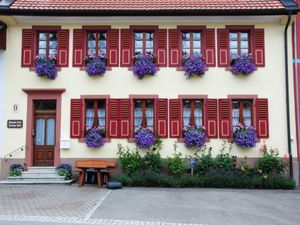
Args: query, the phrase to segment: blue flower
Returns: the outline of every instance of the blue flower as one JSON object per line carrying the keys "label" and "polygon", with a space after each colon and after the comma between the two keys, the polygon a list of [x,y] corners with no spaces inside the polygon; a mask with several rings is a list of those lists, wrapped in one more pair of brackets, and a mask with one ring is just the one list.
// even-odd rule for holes
{"label": "blue flower", "polygon": [[44,56],[36,56],[35,63],[35,71],[38,76],[42,77],[46,77],[50,79],[55,79],[57,75],[56,59],[52,56],[49,56],[48,58]]}
{"label": "blue flower", "polygon": [[187,148],[200,148],[204,146],[206,140],[206,136],[204,127],[197,127],[187,126],[183,128],[184,132],[184,143]]}
{"label": "blue flower", "polygon": [[191,56],[188,54],[187,54],[183,56],[182,63],[184,68],[185,74],[186,77],[189,78],[193,77],[194,75],[201,76],[205,74],[205,71],[207,67],[205,61],[205,59],[200,55],[195,55]]}
{"label": "blue flower", "polygon": [[93,148],[98,148],[104,145],[103,135],[103,131],[101,129],[97,128],[92,128],[88,130],[85,136],[85,142],[88,147]]}
{"label": "blue flower", "polygon": [[95,55],[90,55],[85,58],[86,70],[87,74],[90,76],[102,76],[106,71],[106,62],[107,60],[105,55],[93,56]]}
{"label": "blue flower", "polygon": [[244,126],[240,124],[236,127],[236,128],[233,134],[233,139],[236,144],[243,147],[250,148],[255,147],[256,145],[257,138],[256,131],[250,126]]}
{"label": "blue flower", "polygon": [[256,69],[256,67],[251,56],[252,55],[242,55],[241,57],[237,56],[237,57],[232,59],[231,64],[231,70],[232,74],[237,75],[241,74],[244,75],[248,76],[252,74]]}
{"label": "blue flower", "polygon": [[144,128],[140,127],[135,133],[135,138],[136,144],[139,148],[144,149],[148,149],[152,146],[153,146],[155,142],[155,138],[153,132],[153,131],[148,128]]}
{"label": "blue flower", "polygon": [[136,54],[138,55],[134,56],[133,72],[136,77],[140,79],[141,79],[146,75],[155,75],[157,71],[157,67],[155,62],[156,60],[154,55],[152,54],[146,54],[144,55],[140,54]]}

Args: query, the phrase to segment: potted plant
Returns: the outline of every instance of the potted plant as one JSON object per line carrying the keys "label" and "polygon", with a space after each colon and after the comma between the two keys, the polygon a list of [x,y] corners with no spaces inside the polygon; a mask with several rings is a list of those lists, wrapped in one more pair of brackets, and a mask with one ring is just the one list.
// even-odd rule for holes
{"label": "potted plant", "polygon": [[184,73],[187,78],[190,78],[194,76],[195,75],[200,77],[200,76],[204,75],[206,70],[207,70],[207,66],[205,60],[205,58],[201,55],[193,55],[185,54],[182,59],[182,63],[185,73]]}
{"label": "potted plant", "polygon": [[134,137],[135,139],[136,145],[141,149],[148,149],[154,145],[155,143],[155,137],[153,131],[151,129],[147,128],[140,127],[135,133]]}
{"label": "potted plant", "polygon": [[141,79],[145,76],[148,75],[152,76],[156,74],[157,70],[156,62],[156,58],[154,54],[147,54],[141,55],[143,54],[138,54],[134,56],[133,61],[133,72],[135,76],[139,79]]}
{"label": "potted plant", "polygon": [[23,171],[24,171],[24,167],[20,164],[11,164],[9,168],[9,176],[21,176]]}
{"label": "potted plant", "polygon": [[89,76],[103,76],[106,71],[107,58],[106,55],[102,54],[98,55],[92,55],[86,56],[84,61],[86,66],[86,71]]}
{"label": "potted plant", "polygon": [[233,75],[237,75],[242,74],[240,75],[248,76],[252,74],[256,69],[256,67],[253,61],[251,54],[247,55],[237,56],[231,59],[231,66],[230,70]]}
{"label": "potted plant", "polygon": [[255,147],[257,141],[257,137],[256,132],[253,127],[249,126],[245,126],[241,124],[239,124],[235,129],[233,133],[233,140],[237,145],[242,147],[249,148]]}
{"label": "potted plant", "polygon": [[57,172],[59,176],[65,176],[66,181],[67,180],[72,178],[72,166],[70,164],[66,163],[61,163],[63,164],[59,164],[56,168]]}
{"label": "potted plant", "polygon": [[88,130],[87,131],[85,137],[85,142],[87,146],[87,147],[92,148],[98,148],[104,145],[104,140],[103,135],[104,137],[105,131],[102,127],[99,127],[95,128],[91,128]]}
{"label": "potted plant", "polygon": [[53,80],[57,77],[57,72],[56,59],[54,56],[50,55],[49,57],[41,56],[36,56],[35,61],[35,71],[37,75],[38,76],[42,77],[46,77]]}
{"label": "potted plant", "polygon": [[197,126],[199,127],[191,126],[185,126],[183,130],[184,134],[184,143],[187,148],[200,148],[204,146],[206,140],[205,127],[203,126]]}

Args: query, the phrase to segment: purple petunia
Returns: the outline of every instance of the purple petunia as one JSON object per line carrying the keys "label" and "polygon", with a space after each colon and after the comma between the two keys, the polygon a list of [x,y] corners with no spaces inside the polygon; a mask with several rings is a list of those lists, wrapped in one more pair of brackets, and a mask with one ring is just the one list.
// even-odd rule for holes
{"label": "purple petunia", "polygon": [[85,58],[86,71],[89,76],[102,76],[106,71],[106,67],[107,59],[105,55],[101,54],[98,56],[94,55],[90,55]]}
{"label": "purple petunia", "polygon": [[36,56],[35,61],[35,71],[37,75],[38,76],[42,77],[46,77],[53,80],[56,78],[57,74],[56,58],[53,56],[46,57],[44,56]]}
{"label": "purple petunia", "polygon": [[252,59],[251,55],[243,55],[240,57],[238,56],[232,59],[231,62],[231,71],[233,75],[238,75],[240,74],[249,76],[250,75],[256,70],[256,67],[254,63],[253,62],[253,57]]}
{"label": "purple petunia", "polygon": [[200,76],[204,75],[207,68],[205,61],[205,58],[200,55],[194,55],[192,56],[188,54],[187,54],[185,55],[184,55],[182,60],[182,64],[184,68],[185,74],[186,77],[189,78],[193,77],[195,75]]}
{"label": "purple petunia", "polygon": [[98,148],[104,145],[104,143],[102,131],[98,128],[92,128],[88,130],[85,136],[85,142],[88,147],[93,148]]}
{"label": "purple petunia", "polygon": [[144,128],[140,127],[135,133],[135,138],[136,144],[139,148],[144,149],[148,149],[152,146],[153,146],[155,142],[155,138],[152,130],[148,128]]}
{"label": "purple petunia", "polygon": [[250,126],[244,126],[240,124],[236,127],[236,128],[233,134],[233,139],[236,144],[243,147],[250,148],[255,147],[257,139],[256,131]]}
{"label": "purple petunia", "polygon": [[141,55],[143,54],[138,54],[134,56],[133,61],[134,62],[133,67],[133,72],[135,76],[139,79],[141,79],[146,75],[155,75],[157,71],[156,60],[155,56],[153,54],[149,54]]}
{"label": "purple petunia", "polygon": [[204,146],[206,140],[206,136],[204,127],[199,127],[185,126],[183,132],[184,130],[184,143],[187,148],[200,148]]}

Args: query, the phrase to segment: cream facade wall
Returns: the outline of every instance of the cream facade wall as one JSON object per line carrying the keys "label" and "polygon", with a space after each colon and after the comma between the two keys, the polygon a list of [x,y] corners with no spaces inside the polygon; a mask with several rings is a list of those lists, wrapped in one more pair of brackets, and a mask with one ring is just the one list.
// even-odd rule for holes
{"label": "cream facade wall", "polygon": [[[105,73],[104,77],[92,78],[88,77],[85,72],[72,67],[72,51],[73,29],[86,25],[101,24],[95,21],[82,23],[77,19],[61,20],[49,22],[45,19],[32,19],[36,24],[24,21],[20,17],[14,25],[8,26],[7,39],[6,61],[4,62],[3,79],[6,89],[4,95],[4,108],[3,125],[9,119],[22,119],[24,123],[23,129],[9,129],[4,127],[2,156],[16,148],[25,145],[26,139],[27,94],[23,92],[22,88],[63,88],[67,90],[62,94],[61,139],[70,139],[70,98],[80,98],[80,95],[109,95],[113,98],[127,98],[133,94],[158,94],[160,98],[175,98],[183,94],[206,94],[210,98],[225,98],[229,95],[256,95],[260,98],[269,98],[269,126],[270,138],[263,140],[255,148],[246,150],[233,145],[232,154],[242,157],[260,157],[259,146],[265,141],[267,145],[278,148],[281,157],[288,153],[287,139],[285,81],[284,58],[284,25],[279,18],[259,23],[259,18],[245,17],[240,19],[227,17],[227,21],[212,19],[214,23],[199,19],[195,22],[178,19],[173,21],[160,19],[159,24],[149,21],[133,22],[140,20],[133,18],[131,23],[121,22],[122,18],[107,20],[103,24],[110,25],[114,28],[126,28],[130,25],[149,24],[171,29],[179,25],[205,25],[209,28],[222,28],[226,25],[253,25],[257,28],[265,28],[265,68],[259,68],[251,77],[236,77],[224,68],[216,67],[211,67],[202,78],[185,79],[183,71],[178,71],[174,68],[160,68],[157,75],[140,80],[136,79],[128,68],[115,67]],[[21,68],[22,28],[29,28],[33,25],[46,25],[60,25],[65,29],[70,29],[69,67],[60,70],[55,81],[37,77],[34,72],[26,68]],[[79,143],[78,139],[71,139],[71,149],[61,149],[61,159],[68,158],[116,158],[117,144],[121,143],[125,146],[134,146],[125,139],[112,139],[100,149],[88,149],[84,143]],[[296,142],[294,99],[292,75],[292,61],[289,57],[290,94],[292,147],[293,157],[297,157]],[[160,154],[165,157],[173,153],[173,144],[176,139],[163,139],[163,147]],[[217,154],[224,139],[210,139],[206,146],[213,147],[213,153]],[[183,143],[179,143],[179,150],[185,155],[190,155],[195,152],[186,148]],[[25,158],[25,152],[17,152],[12,158]],[[13,113],[13,104],[18,104],[18,113]],[[291,53],[291,46],[289,42],[289,50]]]}

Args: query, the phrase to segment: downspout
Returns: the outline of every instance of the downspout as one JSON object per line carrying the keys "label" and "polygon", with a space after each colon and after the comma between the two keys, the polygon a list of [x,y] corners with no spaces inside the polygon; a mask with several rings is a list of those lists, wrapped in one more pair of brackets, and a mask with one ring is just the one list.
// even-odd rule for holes
{"label": "downspout", "polygon": [[288,145],[289,163],[289,172],[290,178],[293,178],[293,159],[292,155],[291,144],[290,117],[290,113],[289,94],[289,79],[288,73],[289,75],[288,66],[288,43],[287,36],[288,28],[290,24],[291,18],[291,12],[289,12],[287,21],[284,32],[284,36],[285,60],[285,74],[286,94],[286,104],[287,124],[287,141]]}

